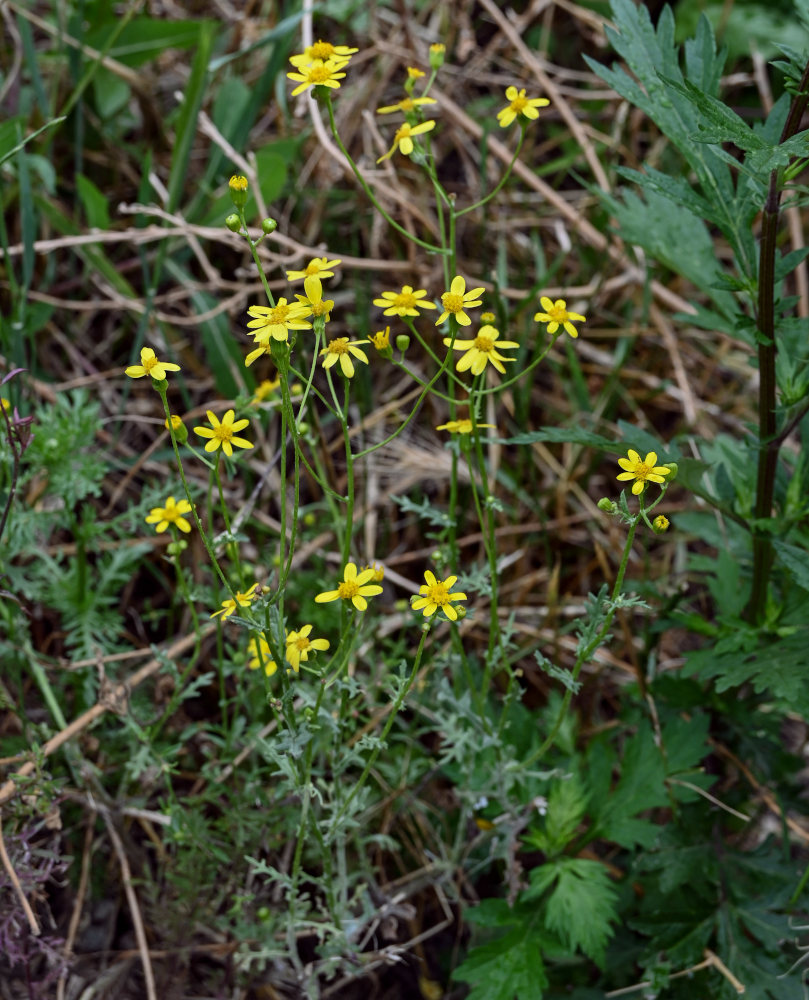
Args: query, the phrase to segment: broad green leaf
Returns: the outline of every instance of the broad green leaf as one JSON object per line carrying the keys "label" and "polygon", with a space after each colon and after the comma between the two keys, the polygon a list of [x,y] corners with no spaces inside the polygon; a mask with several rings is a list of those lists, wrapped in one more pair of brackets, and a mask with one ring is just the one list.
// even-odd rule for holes
{"label": "broad green leaf", "polygon": [[93,79],[93,91],[96,109],[101,117],[105,119],[111,119],[125,107],[131,98],[131,90],[129,85],[121,78],[108,70],[103,66],[99,66]]}
{"label": "broad green leaf", "polygon": [[618,454],[623,449],[620,443],[591,432],[576,428],[546,428],[538,431],[528,432],[506,439],[497,439],[498,444],[523,445],[540,442],[547,443],[572,443]]}
{"label": "broad green leaf", "polygon": [[167,208],[171,212],[177,208],[187,177],[187,167],[196,130],[196,125],[205,91],[208,75],[207,69],[215,35],[213,23],[204,22],[199,33],[199,44],[192,65],[190,75],[185,87],[184,96],[176,126],[176,140],[173,152],[168,188],[169,194]]}
{"label": "broad green leaf", "polygon": [[82,174],[76,174],[76,180],[77,190],[84,209],[88,224],[92,227],[107,231],[110,227],[110,219],[107,198],[91,180]]}
{"label": "broad green leaf", "polygon": [[[108,53],[112,58],[131,67],[137,67],[160,55],[168,49],[191,49],[201,43],[203,32],[220,29],[219,23],[211,20],[170,20],[140,16],[133,19],[120,33]],[[89,32],[85,39],[87,43],[99,50],[103,48],[115,26],[113,22],[98,27]]]}

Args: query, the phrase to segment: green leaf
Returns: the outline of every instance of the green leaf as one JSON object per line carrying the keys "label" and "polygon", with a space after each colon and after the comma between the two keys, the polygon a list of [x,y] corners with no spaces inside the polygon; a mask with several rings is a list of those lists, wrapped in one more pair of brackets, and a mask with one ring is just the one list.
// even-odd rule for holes
{"label": "green leaf", "polygon": [[110,219],[107,199],[97,186],[88,178],[82,174],[76,174],[77,191],[81,200],[89,226],[107,231],[110,227]]}
{"label": "green leaf", "polygon": [[183,100],[177,122],[175,146],[173,152],[168,188],[169,195],[167,205],[168,211],[174,211],[179,204],[181,193],[187,178],[187,170],[190,154],[196,131],[196,125],[207,83],[209,61],[215,36],[215,25],[210,22],[205,22],[200,25],[199,36],[199,43],[185,87]]}
{"label": "green leaf", "polygon": [[622,450],[620,443],[591,432],[576,428],[545,428],[538,431],[529,432],[506,439],[497,439],[497,443],[504,444],[523,445],[541,442],[546,443],[572,443],[610,452],[617,453]]}
{"label": "green leaf", "polygon": [[805,550],[776,539],[772,542],[779,557],[789,572],[795,583],[805,590],[809,591],[809,555]]}
{"label": "green leaf", "polygon": [[[168,49],[190,49],[201,43],[203,33],[218,29],[219,25],[214,20],[169,20],[142,16],[134,18],[121,31],[107,54],[116,60],[132,67],[137,67],[160,55]],[[95,48],[101,50],[118,22],[113,22],[98,27],[88,33],[84,41]]]}
{"label": "green leaf", "polygon": [[518,908],[510,909],[503,900],[484,900],[477,909],[466,911],[467,919],[485,926],[510,927],[507,933],[485,944],[473,947],[465,961],[452,972],[452,979],[469,983],[472,988],[466,1000],[542,1000],[548,981],[542,956],[543,946],[558,947],[556,942],[544,936],[538,928],[539,918],[535,909]]}
{"label": "green leaf", "polygon": [[553,886],[550,896],[543,903],[545,924],[573,951],[580,949],[598,964],[603,966],[606,944],[611,934],[610,923],[617,921],[616,904],[617,895],[610,881],[606,868],[599,862],[586,859],[563,857],[531,871],[530,875],[531,887],[522,894],[525,899],[539,899]]}
{"label": "green leaf", "polygon": [[662,754],[655,744],[651,729],[647,722],[643,722],[635,735],[627,741],[624,751],[622,772],[616,787],[607,800],[597,822],[599,833],[606,838],[629,848],[636,842],[650,847],[660,832],[656,826],[644,820],[635,819],[636,814],[668,804],[668,796],[665,785],[665,772]]}
{"label": "green leaf", "polygon": [[131,87],[117,75],[108,70],[103,66],[98,66],[92,83],[96,109],[100,116],[106,120],[113,118],[126,106],[131,97]]}
{"label": "green leaf", "polygon": [[576,775],[564,780],[557,780],[552,784],[548,797],[547,810],[541,827],[532,828],[526,839],[531,845],[551,856],[560,853],[574,837],[583,819],[588,800],[588,795]]}

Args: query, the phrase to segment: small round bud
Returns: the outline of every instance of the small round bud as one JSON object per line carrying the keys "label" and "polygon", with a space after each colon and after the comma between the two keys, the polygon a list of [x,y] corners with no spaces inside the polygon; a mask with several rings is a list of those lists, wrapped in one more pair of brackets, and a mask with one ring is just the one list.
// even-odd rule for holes
{"label": "small round bud", "polygon": [[608,498],[602,498],[597,502],[597,507],[604,512],[612,514],[616,512],[617,508],[617,504],[612,500]]}
{"label": "small round bud", "polygon": [[229,181],[229,189],[232,202],[238,208],[243,208],[247,201],[248,183],[247,178],[242,175],[233,175]]}
{"label": "small round bud", "polygon": [[312,512],[307,512],[303,518],[304,526],[311,527],[315,525],[317,521],[316,515]]}
{"label": "small round bud", "polygon": [[266,906],[263,906],[258,909],[256,913],[257,919],[261,922],[265,922],[270,919],[271,913],[270,909]]}
{"label": "small round bud", "polygon": [[678,472],[678,464],[673,462],[669,463],[664,463],[665,467],[670,470],[669,474],[666,478],[666,481],[669,482],[673,481],[676,477]]}
{"label": "small round bud", "polygon": [[467,609],[463,606],[459,606],[455,608],[457,615],[457,620],[462,620],[466,617],[467,613]]}
{"label": "small round bud", "polygon": [[403,353],[407,351],[410,345],[410,337],[406,334],[400,334],[396,336],[396,346],[397,350]]}
{"label": "small round bud", "polygon": [[187,541],[180,539],[170,543],[167,547],[167,554],[173,557],[180,555],[187,547]]}
{"label": "small round bud", "polygon": [[226,217],[225,222],[226,227],[233,233],[239,233],[241,229],[241,221],[238,215],[233,213]]}
{"label": "small round bud", "polygon": [[311,429],[309,424],[305,421],[301,421],[298,426],[299,434],[303,435],[307,435]]}
{"label": "small round bud", "polygon": [[278,222],[274,219],[269,217],[262,220],[261,227],[264,234],[268,235],[274,232],[277,228]]}
{"label": "small round bud", "polygon": [[422,633],[428,633],[430,629],[430,625],[429,621],[426,621],[421,624],[420,628]]}
{"label": "small round bud", "polygon": [[670,524],[669,520],[663,515],[657,515],[654,519],[652,523],[655,534],[662,534],[669,528]]}
{"label": "small round bud", "polygon": [[431,69],[436,70],[440,68],[444,63],[446,49],[444,44],[440,43],[435,43],[430,46],[429,53],[429,62]]}

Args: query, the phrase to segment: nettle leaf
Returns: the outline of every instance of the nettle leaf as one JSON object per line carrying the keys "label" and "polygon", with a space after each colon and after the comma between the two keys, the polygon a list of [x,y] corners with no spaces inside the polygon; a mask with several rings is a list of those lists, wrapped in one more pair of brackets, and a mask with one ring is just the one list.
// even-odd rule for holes
{"label": "nettle leaf", "polygon": [[549,896],[543,902],[544,918],[547,928],[555,933],[573,951],[580,949],[599,965],[603,965],[606,945],[611,935],[610,925],[617,920],[616,906],[617,894],[610,881],[606,868],[599,862],[587,859],[563,857],[533,870],[530,875],[531,887],[523,893],[523,898],[537,900],[551,890]]}
{"label": "nettle leaf", "polygon": [[574,836],[582,821],[588,803],[588,794],[576,776],[561,780],[556,780],[552,785],[548,795],[547,809],[542,826],[533,828],[525,839],[530,845],[552,856],[561,852]]}
{"label": "nettle leaf", "polygon": [[466,912],[467,920],[486,927],[509,928],[506,933],[487,943],[472,947],[465,961],[452,971],[452,979],[465,982],[473,986],[466,1000],[542,1000],[548,981],[542,956],[543,948],[558,950],[558,942],[542,932],[540,917],[535,907],[518,906],[511,909],[504,900],[485,900],[477,907]]}

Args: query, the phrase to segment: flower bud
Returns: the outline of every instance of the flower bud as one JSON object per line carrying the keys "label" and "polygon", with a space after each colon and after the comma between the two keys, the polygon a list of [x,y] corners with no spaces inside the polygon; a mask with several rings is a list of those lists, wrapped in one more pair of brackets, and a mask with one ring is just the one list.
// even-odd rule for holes
{"label": "flower bud", "polygon": [[444,63],[445,55],[445,45],[441,43],[435,43],[430,46],[429,53],[429,63],[432,70],[439,70]]}
{"label": "flower bud", "polygon": [[233,233],[239,233],[241,229],[241,221],[238,215],[233,213],[226,217],[225,222],[226,227]]}
{"label": "flower bud", "polygon": [[666,478],[666,481],[669,482],[673,481],[676,477],[678,472],[678,464],[674,462],[669,463],[664,463],[665,467],[670,470],[669,474]]}
{"label": "flower bud", "polygon": [[[179,416],[175,415],[171,415],[171,422],[174,437],[178,444],[185,444],[188,439],[188,430]],[[164,423],[167,430],[169,429],[169,422],[167,419]]]}
{"label": "flower bud", "polygon": [[233,175],[229,181],[229,189],[232,202],[238,208],[243,208],[247,201],[248,183],[247,178],[242,175]]}
{"label": "flower bud", "polygon": [[274,219],[269,217],[262,220],[261,227],[263,232],[266,236],[272,233],[277,229],[278,222]]}
{"label": "flower bud", "polygon": [[316,515],[312,512],[307,512],[303,518],[303,522],[305,526],[309,527],[313,527],[317,523],[317,519]]}
{"label": "flower bud", "polygon": [[408,349],[410,345],[410,336],[406,334],[400,334],[396,336],[396,349],[402,353],[405,353]]}
{"label": "flower bud", "polygon": [[612,500],[608,498],[601,498],[597,504],[598,509],[610,514],[615,513],[617,509],[617,504]]}
{"label": "flower bud", "polygon": [[669,520],[663,515],[657,515],[652,522],[654,532],[657,534],[662,534],[669,528],[670,524]]}
{"label": "flower bud", "polygon": [[170,543],[167,547],[167,554],[172,557],[180,555],[187,547],[187,543],[183,538]]}

